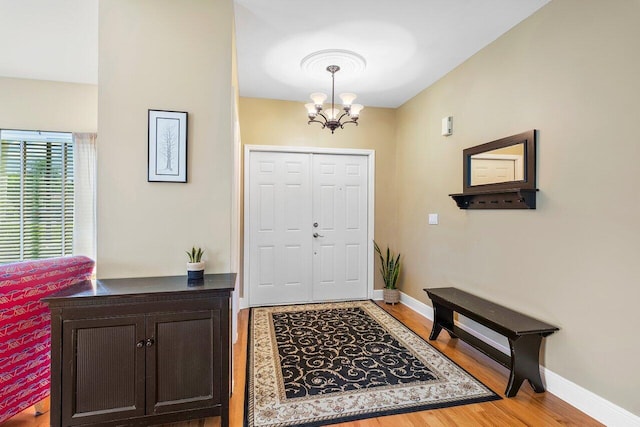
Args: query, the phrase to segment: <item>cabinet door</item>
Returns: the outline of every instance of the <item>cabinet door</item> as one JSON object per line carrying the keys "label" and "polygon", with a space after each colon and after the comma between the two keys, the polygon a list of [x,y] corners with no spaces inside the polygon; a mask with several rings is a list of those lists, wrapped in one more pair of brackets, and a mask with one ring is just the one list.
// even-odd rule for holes
{"label": "cabinet door", "polygon": [[154,414],[199,408],[205,408],[220,405],[220,343],[220,310],[189,312],[152,315],[147,316],[147,337],[153,340],[153,345],[146,348],[147,386],[147,414]]}
{"label": "cabinet door", "polygon": [[63,322],[62,383],[62,425],[90,424],[110,420],[144,415],[145,348],[141,345],[144,341],[145,323],[143,316],[122,316],[124,317],[84,320],[68,320]]}

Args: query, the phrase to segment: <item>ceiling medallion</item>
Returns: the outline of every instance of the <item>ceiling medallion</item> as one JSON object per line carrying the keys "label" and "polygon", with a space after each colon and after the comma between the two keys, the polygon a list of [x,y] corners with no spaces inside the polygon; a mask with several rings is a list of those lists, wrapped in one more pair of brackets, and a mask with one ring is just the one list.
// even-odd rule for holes
{"label": "ceiling medallion", "polygon": [[366,68],[366,61],[364,57],[353,51],[338,49],[327,49],[314,52],[308,55],[301,60],[300,67],[305,73],[315,75],[323,75],[329,65],[338,65],[342,71],[350,75],[359,74],[363,72]]}

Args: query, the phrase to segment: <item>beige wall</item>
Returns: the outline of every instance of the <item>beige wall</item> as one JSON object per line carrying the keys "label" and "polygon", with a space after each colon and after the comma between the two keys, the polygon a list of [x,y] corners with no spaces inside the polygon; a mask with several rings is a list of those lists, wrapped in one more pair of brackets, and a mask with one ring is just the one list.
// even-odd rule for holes
{"label": "beige wall", "polygon": [[[640,265],[640,235],[637,178],[640,149],[637,132],[640,86],[640,26],[636,25],[640,10],[639,1],[555,0],[400,108],[398,112],[398,246],[406,255],[401,287],[410,295],[427,303],[422,287],[456,286],[512,307],[559,326],[562,330],[546,340],[545,365],[556,373],[640,416],[638,353],[640,342],[637,338]],[[462,191],[462,149],[534,128],[540,130],[538,148],[538,210],[459,211],[447,194]],[[439,136],[441,117],[454,116],[454,135],[447,137]],[[426,218],[428,212],[440,213],[440,225],[428,226]]]}
{"label": "beige wall", "polygon": [[[233,161],[231,107],[232,103],[231,72],[232,0],[202,0],[101,0],[99,7],[99,129],[100,141],[98,155],[98,278],[184,274],[186,259],[184,251],[194,244],[206,248],[207,272],[226,272],[230,271],[231,181]],[[147,113],[148,109],[188,111],[188,183],[147,183]]]}
{"label": "beige wall", "polygon": [[98,89],[96,85],[81,84],[0,77],[0,128],[12,129],[74,132],[95,132],[97,128],[97,99]]}
{"label": "beige wall", "polygon": [[[302,102],[281,101],[252,98],[240,98],[240,119],[242,143],[250,145],[263,145],[368,149],[375,150],[376,161],[375,202],[375,239],[382,247],[389,243],[393,248],[395,244],[394,228],[396,220],[395,196],[396,192],[395,179],[395,151],[396,113],[395,109],[377,108],[365,108],[361,114],[359,126],[346,125],[344,129],[336,130],[334,135],[327,129],[321,129],[319,124],[307,124],[306,111]],[[383,283],[376,271],[375,278],[375,288],[383,288]]]}

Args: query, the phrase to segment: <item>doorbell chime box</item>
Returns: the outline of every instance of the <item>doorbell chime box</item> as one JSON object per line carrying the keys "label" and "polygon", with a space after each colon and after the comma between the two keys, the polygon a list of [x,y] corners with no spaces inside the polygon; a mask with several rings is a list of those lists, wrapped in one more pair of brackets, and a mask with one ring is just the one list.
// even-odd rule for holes
{"label": "doorbell chime box", "polygon": [[449,116],[442,119],[442,135],[444,136],[448,136],[452,135],[452,116]]}

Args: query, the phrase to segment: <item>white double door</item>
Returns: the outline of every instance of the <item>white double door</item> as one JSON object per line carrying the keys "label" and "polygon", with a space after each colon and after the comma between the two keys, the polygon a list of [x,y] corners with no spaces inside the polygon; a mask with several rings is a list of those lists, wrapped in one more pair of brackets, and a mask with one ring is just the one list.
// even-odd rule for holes
{"label": "white double door", "polygon": [[249,302],[250,306],[333,300],[362,299],[367,298],[368,250],[367,220],[368,216],[368,157],[362,155],[322,154],[250,151],[248,223],[244,231],[248,232],[249,256],[248,264]]}

